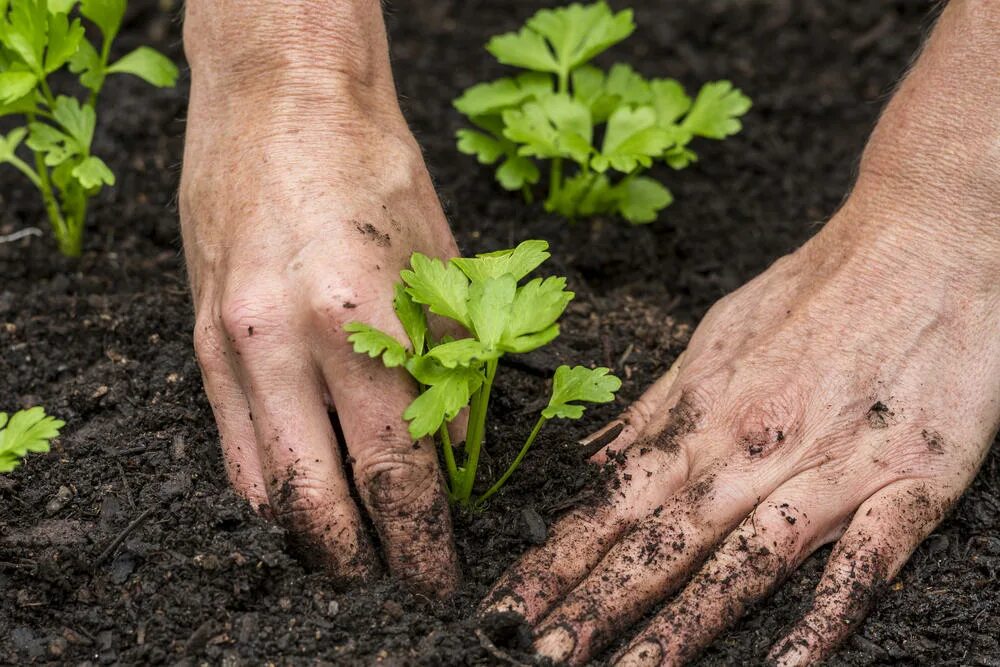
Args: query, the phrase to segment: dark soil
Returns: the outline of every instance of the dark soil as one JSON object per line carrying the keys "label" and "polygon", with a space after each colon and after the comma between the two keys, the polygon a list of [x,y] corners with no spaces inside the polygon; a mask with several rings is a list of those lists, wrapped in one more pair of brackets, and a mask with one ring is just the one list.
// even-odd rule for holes
{"label": "dark soil", "polygon": [[[497,392],[489,441],[498,468],[529,426],[547,375],[561,360],[612,365],[627,381],[618,404],[589,412],[583,423],[550,428],[488,513],[455,519],[466,582],[456,600],[439,606],[413,597],[388,580],[362,590],[339,591],[325,575],[309,571],[287,550],[284,532],[255,516],[227,489],[213,424],[191,348],[192,313],[182,265],[174,200],[181,156],[186,83],[174,91],[156,91],[124,77],[108,84],[96,147],[119,175],[119,185],[96,202],[82,260],[59,259],[49,237],[0,246],[0,405],[7,409],[42,403],[69,423],[53,454],[33,457],[18,473],[0,478],[0,663],[261,664],[265,661],[455,665],[499,663],[480,643],[467,619],[491,582],[535,540],[558,511],[589,493],[594,478],[571,443],[612,415],[668,368],[706,307],[806,239],[836,208],[849,186],[865,137],[931,21],[929,2],[836,3],[735,0],[634,0],[641,28],[612,54],[647,73],[671,75],[692,86],[707,79],[730,78],[755,99],[742,134],[722,144],[700,143],[701,163],[668,177],[678,200],[657,224],[633,230],[606,222],[569,227],[499,190],[488,173],[454,150],[452,135],[461,122],[448,103],[467,85],[502,72],[481,48],[490,34],[515,26],[544,2],[524,0],[421,0],[389,6],[392,50],[406,112],[422,144],[464,251],[506,247],[524,238],[548,237],[556,250],[551,272],[565,272],[578,295],[554,350],[505,367]],[[1000,665],[1000,458],[995,447],[980,476],[953,513],[918,551],[834,664],[929,664]],[[809,560],[775,596],[715,642],[700,664],[755,664],[808,605],[828,549]],[[133,1],[120,48],[150,42],[182,60],[176,2]],[[33,190],[9,168],[0,171],[0,234],[43,221]],[[119,546],[107,549],[133,524]]]}

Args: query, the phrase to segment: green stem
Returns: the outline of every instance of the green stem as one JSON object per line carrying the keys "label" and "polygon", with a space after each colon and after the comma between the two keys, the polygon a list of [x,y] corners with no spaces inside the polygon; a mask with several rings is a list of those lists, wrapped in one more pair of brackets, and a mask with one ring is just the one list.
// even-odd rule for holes
{"label": "green stem", "polygon": [[443,454],[445,461],[449,479],[449,490],[453,492],[459,477],[447,423],[442,423],[439,433],[442,443]]}
{"label": "green stem", "polygon": [[[46,211],[55,235],[63,252],[72,256],[80,254],[78,247],[75,253],[67,252],[67,249],[72,250],[71,245],[67,245],[70,239],[69,229],[63,216],[51,185],[48,169],[44,161],[44,156],[36,151],[35,159],[36,174],[38,178],[38,188],[41,192]],[[35,122],[35,114],[27,114],[29,123]]]}
{"label": "green stem", "polygon": [[455,495],[457,501],[464,505],[468,505],[475,479],[485,431],[485,424],[491,390],[497,368],[497,360],[491,360],[487,362],[486,377],[483,384],[474,397],[471,405],[469,427],[466,443],[466,457],[458,490]]}
{"label": "green stem", "polygon": [[41,191],[41,181],[37,173],[25,162],[16,156],[11,155],[6,161],[7,162],[20,171]]}
{"label": "green stem", "polygon": [[477,508],[500,489],[520,464],[537,437],[541,429],[548,420],[543,416],[540,416],[528,438],[507,470],[485,493],[476,500],[473,506]]}
{"label": "green stem", "polygon": [[522,191],[524,199],[527,204],[532,204],[534,200],[534,197],[530,187],[526,183],[522,187]]}
{"label": "green stem", "polygon": [[[550,169],[549,186],[549,202],[554,202],[561,191],[562,187],[562,158],[556,158],[553,159]],[[569,72],[564,71],[558,74],[558,83],[557,92],[561,94],[569,93]]]}

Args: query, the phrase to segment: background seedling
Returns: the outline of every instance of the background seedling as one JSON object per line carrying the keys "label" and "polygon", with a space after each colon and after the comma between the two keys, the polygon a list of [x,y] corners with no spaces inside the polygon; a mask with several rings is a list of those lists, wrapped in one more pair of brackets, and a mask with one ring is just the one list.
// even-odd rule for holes
{"label": "background seedling", "polygon": [[[110,59],[111,46],[120,29],[126,6],[125,0],[0,0],[0,116],[22,116],[26,124],[0,136],[0,164],[6,163],[21,172],[39,191],[60,250],[68,256],[80,255],[88,203],[106,185],[115,185],[115,176],[105,162],[90,152],[96,123],[96,102],[107,76],[120,73],[133,74],[158,87],[174,86],[178,75],[177,67],[163,55],[149,47],[140,47],[112,63]],[[76,97],[53,93],[48,77],[67,66],[87,92],[82,103]],[[102,37],[97,48],[86,39],[84,25],[74,15],[77,11],[97,27]],[[31,164],[17,155],[23,145],[34,155]]]}
{"label": "background seedling", "polygon": [[[603,2],[585,6],[578,4],[536,12],[521,30],[492,38],[486,48],[500,63],[527,70],[521,74],[468,88],[453,104],[479,129],[461,129],[457,134],[459,151],[476,156],[481,164],[499,164],[495,177],[506,190],[521,190],[529,202],[533,197],[531,187],[542,179],[538,161],[549,161],[549,189],[544,208],[572,219],[603,214],[617,214],[634,224],[652,222],[674,198],[666,187],[644,173],[658,161],[680,170],[698,158],[688,144],[696,137],[722,139],[741,130],[739,118],[750,109],[751,100],[725,80],[705,84],[693,101],[677,81],[670,79],[646,79],[626,64],[616,64],[606,72],[589,64],[594,57],[631,35],[635,28],[631,9],[615,13]],[[566,162],[576,165],[572,173],[563,168]]]}
{"label": "background seedling", "polygon": [[[557,321],[574,295],[565,289],[565,277],[535,278],[521,285],[521,281],[549,257],[547,242],[535,240],[522,243],[517,248],[451,260],[448,264],[415,252],[411,259],[411,268],[401,272],[402,283],[396,286],[394,309],[409,338],[409,348],[392,336],[358,321],[345,326],[356,352],[380,358],[387,367],[404,367],[419,384],[420,394],[402,414],[414,439],[437,435],[441,443],[452,501],[464,506],[478,506],[500,489],[524,458],[548,419],[578,419],[585,412],[584,404],[610,402],[622,384],[608,369],[561,366],[555,372],[551,397],[512,463],[490,488],[473,501],[473,488],[485,436],[488,407],[499,360],[504,354],[529,352],[550,342],[560,334]],[[428,312],[454,321],[470,333],[470,338],[434,340],[428,327],[425,306]],[[470,411],[462,461],[457,460],[447,425],[468,405]]]}
{"label": "background seedling", "polygon": [[47,415],[42,407],[34,407],[27,410],[19,411],[8,417],[7,413],[0,412],[0,473],[8,473],[17,468],[28,453],[44,453],[50,451],[50,441],[58,436],[60,430],[66,423]]}

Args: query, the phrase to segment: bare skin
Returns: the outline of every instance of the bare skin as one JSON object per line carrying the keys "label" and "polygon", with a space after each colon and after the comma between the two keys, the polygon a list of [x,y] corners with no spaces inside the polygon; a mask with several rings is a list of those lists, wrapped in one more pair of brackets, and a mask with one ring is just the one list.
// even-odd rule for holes
{"label": "bare skin", "polygon": [[781,666],[811,664],[826,658],[861,620],[875,597],[971,483],[1000,426],[1000,123],[1000,6],[982,0],[955,0],[946,8],[924,52],[884,114],[866,150],[855,190],[833,220],[803,247],[712,308],[699,327],[681,361],[613,424],[622,433],[595,459],[600,463],[613,453],[620,464],[607,498],[569,513],[552,527],[550,541],[526,555],[496,586],[484,611],[516,611],[534,626],[537,652],[561,664],[583,664],[658,604],[662,609],[611,661],[623,667],[681,664],[693,657],[821,545],[836,542],[810,611],[771,649],[770,660]]}
{"label": "bare skin", "polygon": [[[196,311],[195,345],[206,389],[218,424],[229,477],[237,490],[297,535],[305,553],[346,579],[367,578],[379,570],[375,547],[362,527],[361,511],[369,513],[390,570],[424,592],[446,595],[457,585],[458,574],[447,504],[432,442],[412,442],[401,416],[417,389],[405,374],[352,351],[341,326],[356,319],[405,337],[391,306],[393,284],[414,250],[446,259],[458,252],[417,147],[396,102],[380,8],[377,2],[233,1],[189,0],[186,8],[185,45],[193,76],[180,203],[184,241]],[[338,443],[327,411],[337,412],[346,442]],[[347,478],[352,474],[364,507],[358,508],[350,496]],[[341,457],[341,443],[351,460],[347,467]]]}

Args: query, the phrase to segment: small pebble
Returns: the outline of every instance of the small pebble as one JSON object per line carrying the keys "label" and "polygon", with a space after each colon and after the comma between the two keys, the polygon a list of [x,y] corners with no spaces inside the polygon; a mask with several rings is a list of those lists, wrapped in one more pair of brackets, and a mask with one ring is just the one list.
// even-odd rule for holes
{"label": "small pebble", "polygon": [[72,498],[73,494],[69,487],[61,485],[54,497],[50,499],[46,506],[46,513],[51,516],[57,513],[67,505]]}
{"label": "small pebble", "polygon": [[525,528],[525,536],[531,544],[539,545],[545,542],[547,535],[547,528],[544,520],[537,511],[532,508],[525,508],[521,510],[520,515]]}

